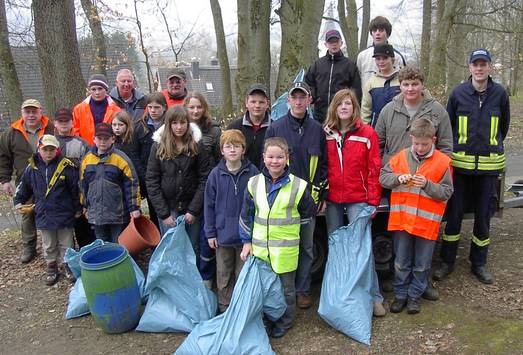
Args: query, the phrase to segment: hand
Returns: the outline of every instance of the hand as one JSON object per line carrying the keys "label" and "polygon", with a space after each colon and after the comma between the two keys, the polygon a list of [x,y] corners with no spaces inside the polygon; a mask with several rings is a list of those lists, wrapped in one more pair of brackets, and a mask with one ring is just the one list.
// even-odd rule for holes
{"label": "hand", "polygon": [[79,218],[82,214],[82,211],[79,211],[75,213],[74,217],[75,219]]}
{"label": "hand", "polygon": [[240,256],[241,260],[245,262],[247,260],[248,256],[252,254],[252,247],[251,243],[244,243],[243,246]]}
{"label": "hand", "polygon": [[162,220],[162,222],[165,226],[170,228],[175,226],[176,224],[176,222],[172,216],[170,216],[165,219]]}
{"label": "hand", "polygon": [[139,218],[141,216],[141,212],[140,210],[137,210],[130,212],[130,216],[133,218]]}
{"label": "hand", "polygon": [[6,183],[2,183],[2,189],[7,195],[12,196],[14,195],[14,189],[11,183],[9,182],[4,182]]}
{"label": "hand", "polygon": [[188,212],[186,214],[185,212],[184,219],[186,224],[193,224],[195,220],[195,216]]}
{"label": "hand", "polygon": [[88,210],[85,208],[82,209],[84,216],[85,214],[86,219],[88,219]]}
{"label": "hand", "polygon": [[413,186],[419,188],[423,188],[426,186],[427,182],[427,180],[425,176],[419,174],[415,174],[412,179],[413,183]]}
{"label": "hand", "polygon": [[327,208],[327,204],[326,201],[321,201],[318,206],[317,213],[319,214],[325,212],[326,208]]}
{"label": "hand", "polygon": [[410,174],[403,174],[398,176],[398,181],[402,184],[406,184],[414,177]]}
{"label": "hand", "polygon": [[212,249],[217,249],[218,245],[217,242],[217,238],[211,238],[207,239],[209,247]]}

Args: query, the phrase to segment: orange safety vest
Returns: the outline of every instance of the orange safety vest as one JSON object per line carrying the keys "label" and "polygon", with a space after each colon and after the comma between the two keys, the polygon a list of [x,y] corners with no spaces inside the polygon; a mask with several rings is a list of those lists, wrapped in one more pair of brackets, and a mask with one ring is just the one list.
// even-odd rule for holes
{"label": "orange safety vest", "polygon": [[[390,210],[388,226],[388,231],[405,231],[413,235],[430,240],[436,240],[438,235],[440,224],[445,211],[446,201],[439,201],[432,198],[425,193],[423,189],[417,188],[408,184],[402,184],[391,191]],[[416,173],[425,176],[427,180],[435,183],[439,183],[450,166],[451,159],[440,151],[434,150],[433,155],[422,162]],[[393,172],[400,175],[410,173],[408,162],[408,154],[411,154],[409,147],[396,155],[390,160],[390,165]]]}
{"label": "orange safety vest", "polygon": [[169,108],[173,106],[182,105],[183,105],[185,97],[184,97],[180,99],[174,99],[170,97],[168,93],[168,89],[165,89],[160,92],[164,95],[164,96],[166,100],[168,109]]}
{"label": "orange safety vest", "polygon": [[[80,137],[87,141],[90,146],[92,146],[94,142],[94,137],[95,129],[94,120],[89,103],[92,96],[88,96],[86,99],[74,107],[73,112],[73,131],[75,135]],[[108,96],[108,105],[103,120],[104,123],[111,123],[114,115],[122,109]]]}

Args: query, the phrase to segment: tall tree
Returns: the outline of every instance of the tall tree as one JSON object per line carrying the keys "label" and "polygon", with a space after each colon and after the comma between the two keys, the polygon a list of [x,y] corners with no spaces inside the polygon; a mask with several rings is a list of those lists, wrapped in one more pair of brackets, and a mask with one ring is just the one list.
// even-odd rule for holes
{"label": "tall tree", "polygon": [[[352,59],[356,59],[358,52],[358,37],[357,8],[355,0],[338,0],[337,6],[339,19],[341,28],[346,42],[347,48],[347,56]],[[346,5],[346,11],[345,8],[345,3]]]}
{"label": "tall tree", "polygon": [[105,39],[104,34],[102,28],[102,23],[98,11],[97,6],[90,0],[81,0],[81,4],[84,12],[87,18],[92,35],[93,40],[95,48],[95,64],[94,68],[92,68],[95,73],[100,73],[106,75],[107,63],[108,62],[107,55]]}
{"label": "tall tree", "polygon": [[370,0],[363,0],[363,4],[362,8],[363,10],[362,19],[361,34],[359,46],[359,50],[361,51],[367,48],[367,42],[369,30],[370,16]]}
{"label": "tall tree", "polygon": [[5,2],[4,0],[0,0],[0,77],[3,83],[4,96],[6,97],[9,116],[12,119],[16,118],[20,110],[20,107],[23,100],[22,94],[13,58],[9,41],[9,34],[7,24]]}
{"label": "tall tree", "polygon": [[317,43],[321,23],[325,0],[288,0],[281,2],[281,6],[276,11],[280,18],[282,33],[279,68],[276,89],[276,96],[279,96],[288,86],[292,79],[300,68],[307,68],[312,62],[318,58],[317,47],[310,43]]}
{"label": "tall tree", "polygon": [[229,61],[227,52],[224,29],[220,5],[218,0],[210,0],[211,9],[213,17],[217,47],[217,56],[219,61],[221,72],[221,77],[223,85],[222,98],[222,115],[225,117],[232,115],[233,111],[232,104],[232,92]]}
{"label": "tall tree", "polygon": [[254,83],[262,83],[270,87],[270,38],[269,33],[271,4],[271,0],[237,0],[238,32],[238,53],[237,62],[236,91],[238,99],[238,108],[243,107],[243,97],[248,86]]}
{"label": "tall tree", "polygon": [[152,78],[152,74],[148,51],[144,43],[144,37],[142,28],[142,24],[139,15],[138,6],[138,2],[144,2],[139,0],[133,0],[134,6],[135,16],[134,20],[137,26],[140,44],[140,48],[144,56],[145,60],[145,64],[147,73],[148,85],[149,92],[153,92],[153,86],[151,78]]}
{"label": "tall tree", "polygon": [[431,25],[432,27],[432,0],[423,0],[422,30],[421,39],[421,48],[420,63],[420,67],[424,74],[428,76],[429,75],[430,55]]}
{"label": "tall tree", "polygon": [[193,22],[193,23],[186,35],[182,37],[178,35],[183,31],[179,29],[174,30],[171,28],[172,18],[168,17],[166,13],[169,4],[169,0],[168,0],[163,4],[158,0],[156,0],[156,4],[164,22],[169,39],[171,49],[175,57],[175,61],[177,62],[180,60],[180,56],[185,46],[189,40],[193,37],[194,33],[194,29],[198,21]]}
{"label": "tall tree", "polygon": [[32,13],[34,24],[36,45],[43,85],[46,112],[52,113],[61,107],[72,107],[85,97],[85,84],[80,67],[80,58],[76,34],[74,0],[32,0]]}

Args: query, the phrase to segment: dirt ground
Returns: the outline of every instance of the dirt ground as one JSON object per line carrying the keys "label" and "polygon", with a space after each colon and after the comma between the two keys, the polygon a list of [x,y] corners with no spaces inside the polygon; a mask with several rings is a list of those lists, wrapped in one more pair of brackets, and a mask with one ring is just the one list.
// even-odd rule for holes
{"label": "dirt ground", "polygon": [[[270,341],[277,354],[323,354],[374,353],[419,354],[437,353],[452,354],[508,354],[523,353],[523,238],[522,233],[523,209],[505,209],[503,219],[493,219],[491,234],[492,243],[489,255],[489,267],[495,277],[494,285],[483,285],[472,276],[467,258],[472,226],[468,220],[463,225],[464,238],[461,243],[457,268],[449,279],[434,285],[440,292],[440,300],[436,302],[422,301],[422,313],[415,315],[388,313],[384,318],[374,319],[372,343],[369,347],[362,345],[331,328],[318,317],[317,312],[320,285],[315,286],[315,304],[309,311],[298,310],[295,326],[284,338]],[[70,354],[74,353],[95,354],[171,354],[185,338],[185,334],[154,334],[134,332],[109,336],[97,328],[90,316],[69,320],[64,318],[69,290],[72,286],[63,280],[51,287],[45,286],[41,280],[45,267],[39,243],[38,258],[28,265],[20,265],[19,260],[21,245],[19,233],[6,201],[0,203],[0,224],[4,230],[0,232],[0,354]],[[508,155],[518,157],[518,164],[523,164],[523,123],[523,104],[513,105],[513,124],[507,140]],[[392,301],[392,293],[384,293],[386,305]],[[434,263],[439,263],[436,251]]]}

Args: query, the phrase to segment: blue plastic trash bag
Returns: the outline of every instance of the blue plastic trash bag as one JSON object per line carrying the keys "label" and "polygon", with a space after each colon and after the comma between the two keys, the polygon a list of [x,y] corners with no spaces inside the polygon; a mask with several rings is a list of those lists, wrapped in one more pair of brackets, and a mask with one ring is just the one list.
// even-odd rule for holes
{"label": "blue plastic trash bag", "polygon": [[276,321],[283,315],[287,307],[280,278],[272,270],[269,264],[251,255],[244,265],[235,286],[229,307],[223,314],[205,322],[198,324],[176,351],[176,355],[217,354],[229,354],[233,355],[242,354],[274,354],[264,327],[262,318],[264,313],[269,319]]}
{"label": "blue plastic trash bag", "polygon": [[[81,275],[81,269],[79,264],[82,254],[94,248],[104,244],[103,240],[97,239],[90,244],[82,247],[78,252],[71,248],[67,249],[64,256],[64,260],[68,265],[71,271],[77,279],[74,286],[69,293],[68,307],[65,315],[66,319],[71,319],[89,314],[90,312],[87,300],[80,275]],[[144,274],[135,261],[131,257],[131,261],[134,270],[142,299],[143,303],[147,297],[144,295],[145,279]]]}
{"label": "blue plastic trash bag", "polygon": [[376,208],[370,206],[362,210],[354,222],[347,226],[342,227],[330,234],[329,239],[329,251],[322,286],[318,313],[329,325],[350,337],[362,343],[370,345],[373,309],[373,296],[372,292],[374,279],[372,248],[371,226],[370,219]]}
{"label": "blue plastic trash bag", "polygon": [[[274,121],[278,119],[287,114],[290,107],[287,101],[288,92],[286,91],[277,98],[271,108],[271,119]],[[301,81],[304,81],[305,71],[302,67],[298,72],[293,81],[293,83]],[[308,111],[310,117],[313,117],[312,110],[309,106]]]}
{"label": "blue plastic trash bag", "polygon": [[142,316],[136,330],[147,332],[190,332],[199,323],[215,316],[217,308],[217,299],[213,292],[207,289],[204,284],[196,265],[196,258],[188,235],[186,231],[183,216],[179,216],[176,221],[176,227],[169,229],[162,238],[151,257],[149,265],[148,277],[146,285],[146,293],[149,298]]}

